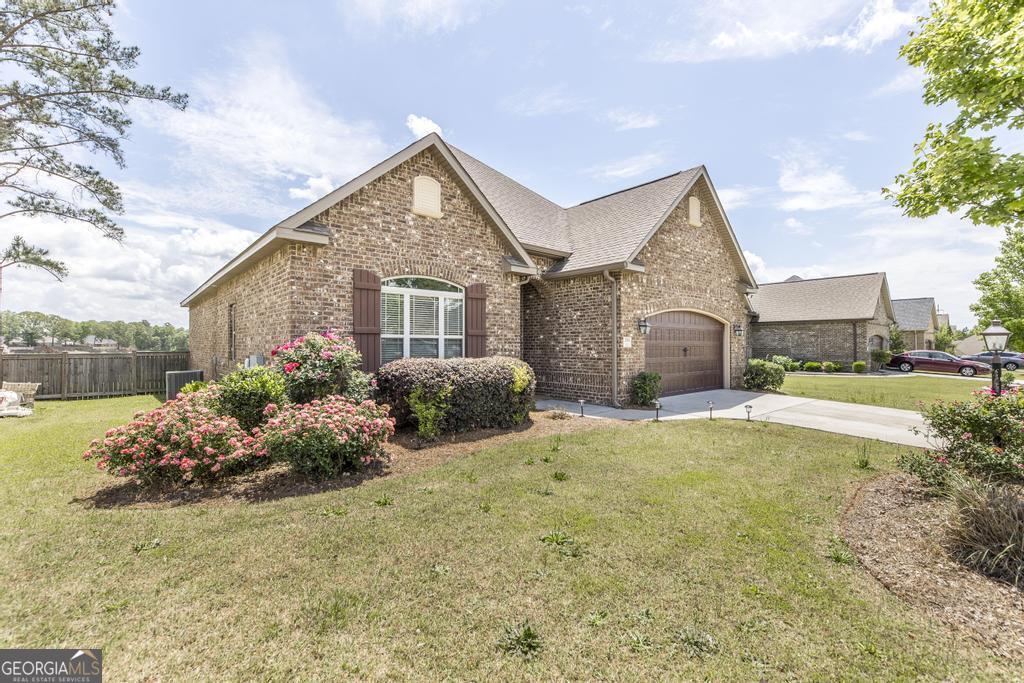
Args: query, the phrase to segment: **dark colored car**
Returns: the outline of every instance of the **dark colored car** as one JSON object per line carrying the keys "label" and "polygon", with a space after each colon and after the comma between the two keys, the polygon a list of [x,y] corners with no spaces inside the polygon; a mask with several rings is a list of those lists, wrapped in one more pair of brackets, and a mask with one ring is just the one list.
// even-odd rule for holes
{"label": "dark colored car", "polygon": [[986,363],[960,358],[945,352],[929,350],[915,350],[892,356],[888,366],[904,372],[910,372],[914,370],[938,372],[958,373],[966,377],[970,377],[990,371],[990,366]]}
{"label": "dark colored car", "polygon": [[[1015,371],[1024,365],[1024,357],[1019,353],[1006,351],[1000,353],[1002,367],[1007,370]],[[992,363],[994,353],[990,351],[986,351],[976,354],[961,356],[964,359],[988,364]]]}

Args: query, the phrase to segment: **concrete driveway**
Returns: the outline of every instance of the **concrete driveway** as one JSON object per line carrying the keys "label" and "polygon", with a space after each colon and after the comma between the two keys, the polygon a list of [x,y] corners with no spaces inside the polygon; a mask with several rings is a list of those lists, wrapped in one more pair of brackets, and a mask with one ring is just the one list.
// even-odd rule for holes
{"label": "concrete driveway", "polygon": [[[925,437],[911,432],[912,427],[924,428],[922,417],[918,412],[890,408],[789,396],[733,390],[715,390],[662,398],[661,420],[707,419],[709,415],[708,401],[713,402],[713,417],[728,419],[747,419],[746,406],[751,406],[750,419],[779,423],[906,445],[925,447],[930,445]],[[654,418],[654,410],[619,409],[605,406],[585,404],[584,414],[591,417],[630,420],[648,420]],[[543,399],[537,401],[538,408],[544,410],[558,408],[577,414],[580,408],[576,402]]]}

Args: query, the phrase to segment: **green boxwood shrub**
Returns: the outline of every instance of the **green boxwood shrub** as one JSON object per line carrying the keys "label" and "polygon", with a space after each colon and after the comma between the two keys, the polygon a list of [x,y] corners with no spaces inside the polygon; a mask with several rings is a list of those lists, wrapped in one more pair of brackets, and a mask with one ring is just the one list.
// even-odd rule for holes
{"label": "green boxwood shrub", "polygon": [[200,380],[194,380],[183,385],[179,391],[179,394],[188,394],[203,390],[208,386],[208,382]]}
{"label": "green boxwood shrub", "polygon": [[776,391],[781,388],[785,380],[785,369],[782,365],[769,361],[758,359],[749,359],[743,377],[745,389],[753,391]]}
{"label": "green boxwood shrub", "polygon": [[893,354],[887,349],[873,349],[870,353],[871,360],[879,367],[887,365],[891,359]]}
{"label": "green boxwood shrub", "polygon": [[802,369],[807,372],[821,372],[823,368],[821,362],[811,361],[803,363]]}
{"label": "green boxwood shrub", "polygon": [[841,363],[827,361],[822,364],[823,371],[830,373],[841,372],[843,368]]}
{"label": "green boxwood shrub", "polygon": [[631,402],[636,405],[643,406],[650,406],[661,395],[662,385],[662,378],[659,372],[645,371],[637,374],[633,379],[631,385]]}
{"label": "green boxwood shrub", "polygon": [[490,427],[509,427],[524,423],[534,405],[535,376],[529,365],[518,359],[506,357],[437,359],[409,358],[396,360],[386,364],[379,369],[376,376],[378,400],[389,404],[399,425],[410,421],[409,397],[419,387],[427,395],[436,395],[446,387],[450,387],[451,393],[448,399],[448,409],[443,422],[442,433],[452,433]]}
{"label": "green boxwood shrub", "polygon": [[249,368],[240,368],[222,378],[218,383],[219,390],[217,400],[217,407],[221,413],[235,418],[241,427],[247,431],[265,422],[264,410],[268,404],[281,404],[287,400],[286,388],[284,376],[275,369],[262,366]]}
{"label": "green boxwood shrub", "polygon": [[865,361],[855,361],[852,365],[852,369],[854,373],[865,373],[867,369],[867,365]]}

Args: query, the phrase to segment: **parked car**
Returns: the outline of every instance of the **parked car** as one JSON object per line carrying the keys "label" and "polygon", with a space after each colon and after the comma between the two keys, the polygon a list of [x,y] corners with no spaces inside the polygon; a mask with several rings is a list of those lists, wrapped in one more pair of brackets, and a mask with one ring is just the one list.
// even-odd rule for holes
{"label": "parked car", "polygon": [[988,373],[991,368],[987,363],[964,359],[945,352],[928,350],[915,350],[893,356],[887,366],[905,372],[910,372],[914,370],[941,372],[958,373],[966,377],[971,377],[981,373]]}
{"label": "parked car", "polygon": [[[1000,353],[1003,368],[1014,372],[1024,365],[1024,357],[1021,353],[1005,351]],[[991,364],[994,353],[990,351],[986,351],[976,354],[961,356],[962,359]]]}

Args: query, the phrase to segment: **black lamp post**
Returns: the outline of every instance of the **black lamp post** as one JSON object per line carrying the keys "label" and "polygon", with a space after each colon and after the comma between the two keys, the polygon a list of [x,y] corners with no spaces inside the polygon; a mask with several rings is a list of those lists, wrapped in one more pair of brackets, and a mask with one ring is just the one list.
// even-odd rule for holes
{"label": "black lamp post", "polygon": [[989,327],[980,333],[987,349],[993,353],[992,364],[992,392],[998,396],[1002,394],[1001,373],[1002,365],[1000,353],[1005,351],[1011,332],[1001,325],[1000,319],[993,319]]}

